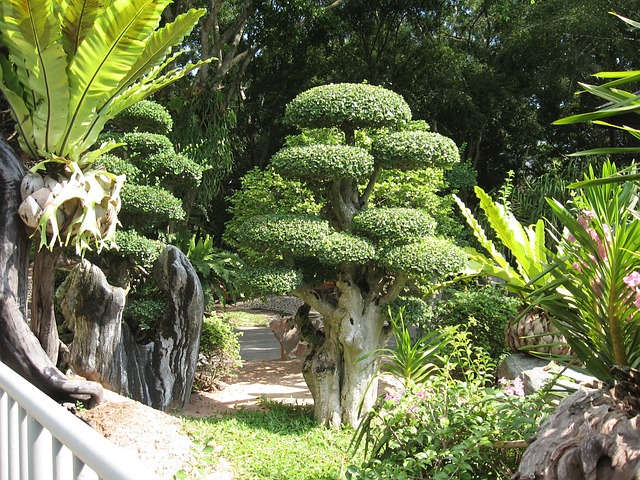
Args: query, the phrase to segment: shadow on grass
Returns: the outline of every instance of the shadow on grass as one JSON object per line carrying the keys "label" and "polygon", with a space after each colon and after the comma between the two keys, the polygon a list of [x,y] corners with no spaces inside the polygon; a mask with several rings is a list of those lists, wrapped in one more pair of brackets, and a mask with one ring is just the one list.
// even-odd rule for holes
{"label": "shadow on grass", "polygon": [[319,426],[315,421],[313,415],[313,406],[283,404],[266,398],[261,401],[261,409],[239,409],[222,413],[215,417],[183,419],[186,431],[193,440],[206,444],[214,443],[218,446],[216,450],[234,466],[234,478],[258,480],[264,479],[311,480],[334,480],[342,477],[343,473],[350,462],[347,451],[353,431],[349,429],[330,429]]}

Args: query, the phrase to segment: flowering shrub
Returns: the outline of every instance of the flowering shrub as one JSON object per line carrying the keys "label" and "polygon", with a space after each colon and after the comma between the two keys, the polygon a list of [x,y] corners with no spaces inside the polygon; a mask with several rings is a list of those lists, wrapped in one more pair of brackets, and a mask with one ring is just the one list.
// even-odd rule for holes
{"label": "flowering shrub", "polygon": [[[589,182],[574,199],[575,208],[568,208],[554,200],[549,202],[554,212],[566,228],[565,234],[557,240],[558,253],[552,273],[554,280],[544,287],[534,289],[530,298],[555,318],[555,323],[579,359],[590,373],[603,381],[611,378],[610,370],[615,365],[640,367],[640,258],[640,220],[637,215],[638,187],[634,182],[606,183],[596,179],[594,172],[590,169]],[[607,163],[602,168],[602,177],[616,176],[617,172],[614,165]]]}
{"label": "flowering shrub", "polygon": [[482,349],[470,345],[467,332],[458,332],[449,337],[447,353],[439,359],[439,369],[422,383],[410,383],[404,388],[391,389],[385,396],[380,398],[372,412],[364,418],[354,437],[352,445],[354,449],[364,445],[365,461],[362,465],[350,465],[347,474],[348,479],[377,479],[382,478],[405,479],[508,479],[516,470],[521,454],[521,449],[506,448],[512,441],[525,440],[536,433],[539,423],[554,407],[547,390],[525,397],[521,378],[511,381],[502,379],[496,384],[491,372],[494,368],[492,361]]}

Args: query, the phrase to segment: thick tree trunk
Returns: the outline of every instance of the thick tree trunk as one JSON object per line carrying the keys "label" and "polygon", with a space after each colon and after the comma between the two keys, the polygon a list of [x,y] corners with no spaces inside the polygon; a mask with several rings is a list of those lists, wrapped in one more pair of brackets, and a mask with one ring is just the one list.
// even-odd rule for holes
{"label": "thick tree trunk", "polygon": [[365,413],[371,409],[377,397],[377,373],[379,364],[378,357],[371,354],[384,347],[389,337],[388,331],[385,327],[385,319],[379,307],[363,299],[357,285],[344,283],[340,285],[341,292],[336,315],[324,317],[324,340],[315,347],[305,361],[303,373],[314,399],[315,418],[321,424],[335,427],[341,424],[357,426],[360,419],[359,412]]}
{"label": "thick tree trunk", "polygon": [[95,403],[102,399],[102,387],[98,384],[91,382],[69,380],[56,366],[42,348],[38,340],[29,328],[26,318],[27,276],[29,260],[29,242],[24,226],[17,213],[20,202],[20,183],[25,174],[23,165],[1,136],[0,139],[0,273],[2,293],[0,300],[0,360],[9,366],[57,401],[72,402],[79,400],[90,400]]}
{"label": "thick tree trunk", "polygon": [[56,264],[61,252],[61,247],[55,247],[53,251],[42,248],[35,255],[33,269],[33,283],[31,313],[31,328],[38,339],[42,347],[54,364],[58,362],[59,347],[60,343],[54,310],[55,276]]}
{"label": "thick tree trunk", "polygon": [[74,269],[61,289],[60,298],[66,325],[75,332],[74,339],[69,346],[70,354],[69,363],[83,376],[99,381],[110,389],[160,410],[182,410],[188,402],[195,373],[203,315],[203,292],[195,271],[182,252],[170,245],[163,252],[154,269],[154,277],[159,287],[168,292],[169,299],[165,316],[159,320],[155,334],[148,343],[138,344],[129,326],[121,320],[126,298],[126,290],[109,285],[102,271],[97,267],[85,261]]}
{"label": "thick tree trunk", "polygon": [[535,439],[524,453],[518,470],[511,480],[634,480],[640,478],[640,404],[639,396],[640,390],[637,384],[630,391],[619,384],[613,389],[598,389],[582,387],[576,392],[563,400],[555,411],[542,425]]}

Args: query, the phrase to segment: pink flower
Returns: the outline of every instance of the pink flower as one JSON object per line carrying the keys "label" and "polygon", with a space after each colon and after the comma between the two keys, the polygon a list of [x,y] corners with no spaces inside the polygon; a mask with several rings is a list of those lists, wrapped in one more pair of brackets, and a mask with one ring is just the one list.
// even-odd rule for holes
{"label": "pink flower", "polygon": [[499,382],[504,385],[507,384],[504,388],[505,393],[509,395],[515,395],[523,398],[525,394],[524,389],[524,382],[520,377],[516,377],[509,385],[509,382],[503,378]]}
{"label": "pink flower", "polygon": [[580,225],[585,229],[589,226],[590,220],[595,219],[596,215],[594,211],[590,210],[583,210],[582,215],[578,216],[577,220]]}
{"label": "pink flower", "polygon": [[633,288],[634,288],[640,285],[640,273],[637,271],[633,271],[633,272],[623,278],[623,280],[628,287]]}
{"label": "pink flower", "polygon": [[639,310],[640,308],[640,291],[637,290],[636,293],[636,297],[633,303]]}
{"label": "pink flower", "polygon": [[424,390],[419,390],[416,394],[416,398],[419,400],[424,400],[426,397],[426,391]]}
{"label": "pink flower", "polygon": [[391,389],[385,396],[385,401],[391,401],[395,404],[398,404],[403,395],[403,391],[398,389]]}

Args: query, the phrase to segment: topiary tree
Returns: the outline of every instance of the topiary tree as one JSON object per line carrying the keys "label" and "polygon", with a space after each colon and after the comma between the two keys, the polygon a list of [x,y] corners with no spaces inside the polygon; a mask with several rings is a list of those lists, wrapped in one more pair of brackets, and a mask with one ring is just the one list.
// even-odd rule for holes
{"label": "topiary tree", "polygon": [[[450,242],[434,236],[435,221],[422,210],[407,208],[376,208],[369,203],[378,176],[385,169],[409,170],[429,166],[446,168],[458,161],[458,151],[453,141],[434,132],[402,130],[411,120],[410,109],[401,96],[381,87],[361,84],[337,84],[317,87],[302,93],[287,106],[285,120],[290,124],[309,129],[336,127],[344,133],[345,143],[340,145],[316,144],[285,147],[273,156],[270,167],[281,177],[297,182],[301,198],[314,199],[319,205],[304,211],[273,208],[270,213],[247,215],[247,211],[232,223],[233,240],[250,261],[241,275],[247,291],[264,294],[289,292],[306,302],[295,317],[313,348],[303,367],[304,377],[314,397],[316,419],[324,425],[357,424],[360,414],[372,406],[376,396],[378,359],[372,353],[384,346],[391,334],[386,315],[388,305],[414,280],[431,280],[461,271],[465,262],[465,254]],[[369,151],[355,145],[358,129],[367,129],[374,140]],[[323,330],[316,330],[307,317],[311,307],[324,317]],[[274,195],[265,197],[268,203],[292,196]],[[231,199],[233,205],[244,197],[237,195]]]}

